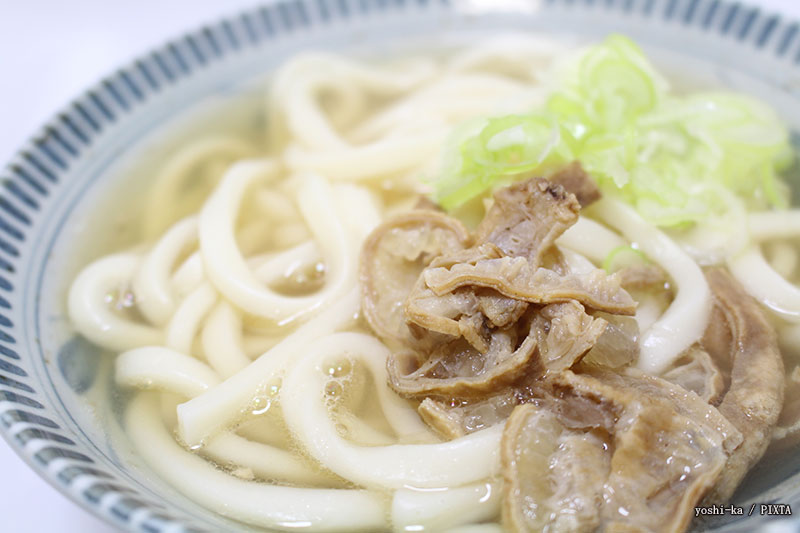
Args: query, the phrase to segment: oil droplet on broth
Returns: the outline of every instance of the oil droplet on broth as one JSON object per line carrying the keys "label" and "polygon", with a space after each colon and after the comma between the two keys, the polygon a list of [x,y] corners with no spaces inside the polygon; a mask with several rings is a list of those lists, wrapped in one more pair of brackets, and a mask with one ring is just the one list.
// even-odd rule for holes
{"label": "oil droplet on broth", "polygon": [[342,396],[344,390],[342,384],[334,380],[330,380],[332,381],[327,382],[324,389],[326,396],[333,398],[338,398]]}
{"label": "oil droplet on broth", "polygon": [[270,407],[277,401],[281,385],[280,381],[267,384],[262,384],[258,389],[255,395],[243,413],[255,416],[262,415],[269,411]]}
{"label": "oil droplet on broth", "polygon": [[349,359],[345,359],[328,365],[325,372],[330,376],[336,378],[344,377],[350,373],[352,369],[352,364]]}
{"label": "oil droplet on broth", "polygon": [[259,396],[254,399],[253,404],[251,411],[251,414],[256,416],[261,415],[267,412],[271,406],[272,401],[269,397],[265,396]]}
{"label": "oil droplet on broth", "polygon": [[129,288],[123,292],[118,305],[121,308],[130,308],[134,306],[136,302],[135,294]]}

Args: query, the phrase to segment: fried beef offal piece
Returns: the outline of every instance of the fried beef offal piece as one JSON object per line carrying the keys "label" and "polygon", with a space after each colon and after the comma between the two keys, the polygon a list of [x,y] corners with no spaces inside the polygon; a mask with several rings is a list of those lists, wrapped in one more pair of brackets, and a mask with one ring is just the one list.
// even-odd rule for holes
{"label": "fried beef offal piece", "polygon": [[[576,268],[555,245],[555,240],[578,219],[579,210],[600,195],[579,165],[571,165],[549,180],[534,178],[498,191],[487,214],[473,235],[444,213],[422,209],[394,219],[374,230],[362,253],[363,310],[370,325],[393,349],[387,363],[390,385],[404,397],[420,400],[419,415],[443,437],[452,439],[505,422],[501,451],[504,482],[503,522],[512,531],[684,531],[701,501],[724,504],[769,444],[782,407],[784,390],[783,367],[774,332],[760,308],[724,270],[710,269],[705,273],[716,304],[703,339],[686,351],[660,379],[629,368],[639,355],[638,324],[632,317],[637,306],[627,290],[640,294],[669,290],[667,274],[652,265],[632,266],[610,276],[600,269]],[[800,427],[800,407],[786,410],[787,426]]]}
{"label": "fried beef offal piece", "polygon": [[533,178],[499,190],[494,194],[494,203],[476,230],[475,240],[477,244],[490,243],[498,247],[506,257],[524,257],[534,269],[541,263],[541,258],[563,232],[577,221],[580,205],[577,199],[562,186],[542,178]]}
{"label": "fried beef offal piece", "polygon": [[775,333],[759,306],[724,269],[710,269],[705,273],[714,298],[714,307],[702,344],[722,373],[728,387],[717,409],[742,433],[744,440],[731,457],[721,479],[707,499],[710,503],[727,502],[746,473],[761,458],[769,443],[783,405],[785,373]]}
{"label": "fried beef offal piece", "polygon": [[394,353],[387,363],[390,382],[396,391],[408,397],[423,397],[432,396],[461,398],[487,395],[500,390],[528,374],[541,376],[570,367],[595,344],[606,328],[607,321],[587,315],[581,303],[572,302],[552,304],[529,314],[519,321],[506,328],[487,331],[487,349],[479,350],[465,338],[458,338],[436,348],[426,357],[410,351]]}
{"label": "fried beef offal piece", "polygon": [[566,190],[574,194],[582,209],[601,198],[601,194],[599,189],[595,183],[589,176],[578,161],[574,161],[550,177],[550,182],[560,185]]}
{"label": "fried beef offal piece", "polygon": [[572,366],[593,346],[606,329],[607,321],[590,313],[598,311],[619,315],[632,315],[636,304],[616,278],[599,269],[589,272],[571,272],[553,243],[566,229],[577,221],[580,206],[575,196],[558,184],[538,177],[497,191],[494,203],[477,229],[471,247],[442,254],[431,261],[421,272],[406,300],[405,315],[408,326],[418,345],[426,339],[438,339],[432,350],[422,350],[408,342],[409,350],[396,352],[388,363],[391,384],[396,391],[408,397],[468,397],[492,393],[528,374],[543,375]]}
{"label": "fried beef offal piece", "polygon": [[441,255],[463,250],[470,242],[469,232],[459,221],[434,210],[419,209],[395,217],[373,230],[364,245],[361,256],[360,277],[362,288],[362,308],[366,319],[374,331],[384,339],[402,343],[410,342],[412,338],[408,330],[404,313],[404,302],[422,271],[433,259]]}
{"label": "fried beef offal piece", "polygon": [[416,299],[428,297],[432,294],[440,297],[462,287],[480,287],[493,289],[501,295],[516,300],[542,304],[571,300],[576,300],[591,308],[617,314],[632,315],[635,310],[635,303],[628,293],[623,290],[617,276],[610,276],[600,269],[587,274],[560,274],[554,270],[542,267],[534,268],[529,261],[521,257],[498,256],[492,253],[488,247],[484,247],[486,251],[468,261],[442,266],[451,259],[445,256],[434,261],[423,273],[425,285],[421,294],[412,293],[408,306],[417,305]]}
{"label": "fried beef offal piece", "polygon": [[718,480],[731,454],[742,441],[740,432],[713,407],[694,394],[661,379],[639,374],[622,374],[596,369],[585,369],[583,375],[565,371],[548,379],[549,395],[543,399],[516,407],[506,425],[501,446],[502,467],[505,480],[503,523],[514,532],[565,531],[682,531],[694,515],[694,507]]}

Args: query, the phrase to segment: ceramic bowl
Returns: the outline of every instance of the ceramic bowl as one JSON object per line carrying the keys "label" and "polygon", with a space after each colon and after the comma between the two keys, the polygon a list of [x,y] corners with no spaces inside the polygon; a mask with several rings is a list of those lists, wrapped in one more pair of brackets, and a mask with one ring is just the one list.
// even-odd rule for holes
{"label": "ceramic bowl", "polygon": [[[300,50],[321,48],[359,55],[374,55],[467,42],[479,36],[514,31],[531,32],[583,41],[595,41],[614,31],[632,36],[660,66],[681,80],[702,85],[719,84],[750,93],[772,104],[794,131],[800,131],[800,33],[797,22],[741,4],[715,0],[296,0],[275,2],[184,35],[115,72],[65,107],[7,165],[0,180],[0,431],[12,446],[38,473],[80,505],[123,530],[149,532],[255,530],[212,513],[182,496],[146,468],[120,436],[115,411],[124,399],[109,394],[108,358],[74,334],[65,316],[65,290],[70,279],[105,238],[124,238],[113,232],[119,220],[111,216],[101,229],[96,214],[115,207],[102,204],[113,190],[136,191],[139,186],[126,169],[167,149],[169,132],[204,118],[202,114],[257,86],[279,63]],[[772,465],[750,475],[734,500],[738,505],[775,502],[791,504],[800,513],[800,455],[787,452],[774,458]],[[756,513],[751,517],[719,516],[693,526],[717,531],[800,530],[796,521],[766,522],[767,518]]]}

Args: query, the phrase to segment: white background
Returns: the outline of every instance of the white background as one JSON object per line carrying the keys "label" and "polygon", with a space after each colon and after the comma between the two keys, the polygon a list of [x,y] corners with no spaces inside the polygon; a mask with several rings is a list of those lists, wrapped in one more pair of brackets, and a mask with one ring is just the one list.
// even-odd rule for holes
{"label": "white background", "polygon": [[[0,0],[0,166],[50,116],[88,86],[140,54],[189,29],[253,6],[255,0],[136,0],[128,2],[101,0]],[[0,439],[0,531],[17,533],[50,532],[83,533],[111,533],[114,529],[77,507],[40,478]],[[800,0],[750,0],[767,8],[800,17]]]}

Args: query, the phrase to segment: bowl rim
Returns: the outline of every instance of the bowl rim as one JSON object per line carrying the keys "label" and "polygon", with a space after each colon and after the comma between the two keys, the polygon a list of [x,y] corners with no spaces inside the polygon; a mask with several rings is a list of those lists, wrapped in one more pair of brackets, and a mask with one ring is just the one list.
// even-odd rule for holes
{"label": "bowl rim", "polygon": [[[32,376],[26,358],[35,357],[18,344],[17,334],[24,333],[10,319],[23,321],[14,305],[14,289],[20,266],[24,266],[26,233],[47,210],[40,210],[52,188],[57,188],[73,162],[80,159],[110,127],[144,106],[154,95],[179,88],[183,82],[207,66],[241,50],[260,47],[285,35],[296,34],[319,24],[332,24],[375,12],[385,16],[409,7],[423,10],[435,5],[456,14],[479,1],[473,0],[266,0],[262,5],[227,16],[185,32],[153,48],[104,77],[62,107],[22,145],[0,171],[0,433],[13,450],[44,480],[79,506],[113,526],[132,531],[163,531],[170,527],[190,525],[170,517],[143,497],[115,485],[116,477],[111,471],[110,478],[78,444],[70,438],[70,430],[44,414],[57,415],[40,389],[49,387]],[[797,49],[800,42],[800,20],[745,2],[725,0],[527,0],[530,4],[548,8],[600,8],[612,13],[650,18],[661,15],[664,23],[677,23],[719,32],[719,37],[730,37],[761,51],[771,44],[773,55],[796,68],[800,61],[800,50],[790,59],[787,52]],[[710,20],[724,11],[724,22],[717,28],[710,28]],[[119,498],[113,505],[100,505],[109,494]],[[90,491],[97,486],[103,487],[99,495]]]}

